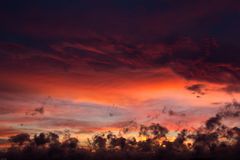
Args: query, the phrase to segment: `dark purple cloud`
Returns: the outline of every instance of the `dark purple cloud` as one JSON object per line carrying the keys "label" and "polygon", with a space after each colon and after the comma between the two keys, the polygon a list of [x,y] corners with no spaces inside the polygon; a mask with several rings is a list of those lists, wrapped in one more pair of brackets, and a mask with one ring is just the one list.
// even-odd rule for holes
{"label": "dark purple cloud", "polygon": [[205,94],[205,90],[206,86],[203,84],[192,84],[194,85],[186,86],[186,89],[190,91],[194,94],[203,95]]}
{"label": "dark purple cloud", "polygon": [[228,93],[240,93],[240,85],[235,84],[237,85],[235,85],[232,84],[228,85],[226,87],[222,88],[222,90],[227,92]]}
{"label": "dark purple cloud", "polygon": [[45,1],[37,2],[32,2],[2,1],[0,5],[1,7],[1,12],[0,20],[2,24],[0,28],[1,37],[0,44],[1,70],[21,70],[31,72],[41,71],[48,72],[67,72],[73,70],[83,70],[79,65],[88,65],[89,67],[99,71],[107,71],[122,68],[127,68],[131,70],[140,69],[148,69],[164,67],[170,68],[176,73],[188,80],[194,80],[232,84],[239,83],[240,78],[239,71],[240,58],[238,53],[240,52],[238,35],[239,31],[239,2],[232,0],[214,0],[210,2],[206,0],[191,1],[187,0],[180,2],[175,0],[167,1],[163,0],[157,1],[112,1],[73,1],[71,2],[62,0],[57,3]]}

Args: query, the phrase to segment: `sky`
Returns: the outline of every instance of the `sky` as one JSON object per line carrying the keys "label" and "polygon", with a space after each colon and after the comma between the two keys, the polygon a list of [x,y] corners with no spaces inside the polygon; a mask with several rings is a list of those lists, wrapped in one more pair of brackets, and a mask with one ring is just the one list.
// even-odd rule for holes
{"label": "sky", "polygon": [[80,137],[86,137],[95,133],[109,130],[120,131],[126,127],[133,129],[142,124],[159,123],[174,131],[184,128],[193,129],[202,125],[205,120],[216,113],[224,104],[240,98],[240,20],[240,2],[236,0],[142,0],[101,0],[65,0],[51,1],[47,0],[35,1],[1,0],[0,6],[0,140],[19,133],[26,132],[31,134],[50,131],[62,134],[69,132]]}

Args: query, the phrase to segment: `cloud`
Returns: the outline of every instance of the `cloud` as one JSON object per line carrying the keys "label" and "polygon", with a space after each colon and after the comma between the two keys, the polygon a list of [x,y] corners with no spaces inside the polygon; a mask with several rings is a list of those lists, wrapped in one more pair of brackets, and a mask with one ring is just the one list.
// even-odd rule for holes
{"label": "cloud", "polygon": [[5,138],[6,137],[7,137],[18,134],[19,132],[20,134],[20,131],[14,128],[10,127],[1,126],[0,129],[0,136]]}
{"label": "cloud", "polygon": [[217,115],[214,117],[209,118],[206,122],[206,128],[210,130],[214,129],[214,127],[215,129],[217,125],[218,127],[221,123],[221,119],[223,119],[219,116]]}
{"label": "cloud", "polygon": [[44,107],[37,107],[39,108],[35,108],[32,112],[27,112],[24,114],[34,116],[38,114],[43,115],[45,111]]}
{"label": "cloud", "polygon": [[232,103],[230,103],[226,104],[222,109],[221,107],[221,110],[217,112],[215,116],[211,117],[206,121],[205,125],[208,130],[212,130],[220,127],[224,127],[223,120],[234,118],[239,118],[240,116],[240,104],[236,101],[234,99]]}
{"label": "cloud", "polygon": [[25,71],[29,72],[38,71],[43,71],[41,72],[48,70],[49,73],[49,71],[66,70],[68,66],[69,65],[65,62],[64,57],[57,55],[52,54],[49,50],[45,51],[39,48],[36,48],[16,43],[0,43],[0,50],[2,58],[1,57],[0,63],[1,61],[0,67],[1,71],[7,71],[5,70],[12,71]]}
{"label": "cloud", "polygon": [[[223,0],[213,1],[201,0],[184,3],[176,0],[170,1],[104,1],[86,2],[64,2],[54,3],[43,0],[39,2],[12,4],[17,2],[0,2],[0,22],[5,25],[0,25],[0,74],[1,78],[0,85],[0,114],[5,116],[0,120],[8,125],[24,122],[28,120],[34,121],[35,127],[55,126],[64,127],[71,126],[75,128],[80,126],[87,127],[98,122],[103,126],[109,123],[120,123],[128,118],[132,119],[135,112],[144,113],[141,109],[109,109],[107,105],[111,106],[115,102],[128,107],[148,98],[154,98],[164,96],[162,92],[166,92],[171,94],[168,99],[168,104],[179,104],[180,108],[184,105],[193,106],[184,100],[175,101],[177,87],[177,83],[183,79],[197,83],[186,88],[198,96],[205,94],[205,88],[203,84],[214,83],[226,85],[222,90],[230,93],[239,92],[238,86],[240,79],[239,39],[238,35],[239,29],[238,2]],[[43,96],[53,95],[60,99],[71,99],[67,102],[58,101],[48,107],[40,105]],[[166,116],[177,120],[184,117],[185,113],[180,110],[168,109]],[[198,112],[196,118],[189,118],[193,121],[201,119],[199,115],[213,110],[209,109]],[[37,116],[25,118],[25,111],[45,116]],[[81,104],[68,102],[72,100],[93,102],[90,104]],[[155,113],[152,118],[156,120],[165,118]],[[161,102],[154,104],[158,107],[165,102]],[[196,113],[197,109],[192,107],[192,113]],[[166,84],[162,81],[172,81]],[[186,111],[186,117],[191,115]],[[97,105],[97,103],[104,103],[104,105]],[[168,91],[170,88],[175,91]],[[18,119],[20,115],[23,119]]]}
{"label": "cloud", "polygon": [[40,114],[44,114],[44,107],[39,107],[41,108],[37,108],[33,111],[39,112]]}
{"label": "cloud", "polygon": [[236,53],[240,51],[239,47],[222,43],[213,38],[200,39],[196,39],[189,37],[177,37],[173,40],[169,42],[155,39],[147,42],[147,40],[138,42],[135,40],[127,37],[121,38],[110,36],[95,35],[90,37],[72,41],[66,41],[49,45],[48,51],[16,44],[5,44],[0,46],[0,48],[4,54],[1,65],[1,69],[4,71],[9,70],[22,72],[43,73],[53,74],[62,73],[70,73],[74,72],[81,73],[86,73],[93,69],[93,70],[103,72],[113,73],[120,70],[126,70],[130,72],[141,70],[146,74],[153,70],[164,68],[168,68],[176,74],[188,80],[206,81],[213,83],[235,84],[240,81],[239,68],[239,59]]}
{"label": "cloud", "polygon": [[[74,71],[83,72],[92,68],[98,71],[105,71],[112,72],[120,68],[131,70],[136,70],[141,69],[150,70],[162,67],[168,67],[179,75],[189,80],[209,81],[215,83],[235,83],[239,82],[239,58],[237,53],[240,51],[237,38],[234,32],[238,32],[239,24],[235,22],[240,18],[236,14],[239,2],[229,2],[225,0],[215,1],[210,3],[206,0],[193,2],[181,3],[174,0],[170,2],[164,1],[159,2],[135,1],[130,4],[126,1],[120,2],[94,2],[102,7],[97,7],[88,2],[74,2],[70,3],[62,2],[58,4],[46,2],[55,9],[45,8],[45,0],[40,3],[26,3],[15,5],[11,5],[1,2],[2,6],[8,5],[1,10],[2,23],[6,24],[0,28],[0,31],[4,33],[0,46],[1,56],[1,70],[20,70],[32,72],[63,72]],[[14,11],[18,11],[17,13],[6,11],[14,6]],[[34,6],[38,9],[34,10],[30,6]],[[85,7],[79,10],[79,6]],[[228,35],[232,37],[229,41]],[[70,6],[66,9],[64,6]],[[37,23],[34,19],[38,19]]]}
{"label": "cloud", "polygon": [[[89,33],[89,31],[98,32],[105,34],[109,33],[111,34],[115,33],[127,35],[138,35],[139,38],[148,35],[170,36],[174,34],[185,34],[193,32],[196,34],[204,35],[201,32],[211,32],[212,26],[215,27],[220,23],[228,18],[220,15],[238,10],[238,2],[234,1],[230,3],[226,0],[214,1],[210,3],[205,0],[200,0],[193,2],[185,1],[188,3],[180,3],[176,0],[168,2],[169,1],[150,1],[134,1],[130,3],[126,1],[117,2],[117,1],[112,2],[107,0],[100,3],[94,0],[92,3],[84,1],[69,2],[54,3],[50,3],[44,0],[39,3],[23,3],[16,5],[13,4],[17,2],[10,3],[11,5],[1,2],[1,17],[4,24],[1,28],[9,32],[14,31],[21,35],[31,35],[31,37],[43,37],[46,39],[60,39],[78,38]],[[32,10],[33,5],[36,10]],[[7,10],[14,11],[16,12],[10,12]],[[9,21],[10,18],[14,21]],[[46,9],[46,3],[48,7]],[[38,21],[33,20],[38,19]],[[196,28],[198,32],[196,33]]]}
{"label": "cloud", "polygon": [[225,86],[227,87],[222,88],[222,90],[228,93],[240,93],[240,85],[235,84],[231,84],[229,85]]}
{"label": "cloud", "polygon": [[187,115],[184,113],[179,113],[170,109],[168,112],[169,115],[172,116],[178,116],[185,117]]}
{"label": "cloud", "polygon": [[203,84],[192,84],[194,85],[186,86],[186,89],[190,91],[194,94],[198,94],[197,98],[199,95],[205,95],[205,90],[206,86]]}
{"label": "cloud", "polygon": [[1,139],[0,137],[0,146],[1,144],[5,144],[9,141],[6,139]]}
{"label": "cloud", "polygon": [[20,84],[13,83],[2,80],[0,82],[0,93],[3,94],[29,94],[34,92],[34,90],[29,88],[30,87],[24,86]]}

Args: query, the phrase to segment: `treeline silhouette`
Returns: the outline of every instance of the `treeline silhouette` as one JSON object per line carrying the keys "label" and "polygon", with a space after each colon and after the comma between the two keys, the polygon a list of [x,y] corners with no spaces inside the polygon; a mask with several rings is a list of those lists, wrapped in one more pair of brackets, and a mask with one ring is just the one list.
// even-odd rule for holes
{"label": "treeline silhouette", "polygon": [[148,126],[142,125],[139,128],[139,133],[138,137],[126,138],[122,136],[109,132],[97,134],[88,140],[88,147],[81,147],[79,139],[70,137],[61,142],[58,135],[54,133],[43,133],[37,134],[32,137],[26,133],[16,135],[9,138],[11,145],[7,150],[0,153],[0,159],[15,160],[95,160],[194,160],[199,159],[207,160],[211,159],[216,160],[240,160],[240,130],[237,126],[231,127],[226,126],[223,121],[228,118],[239,118],[240,114],[240,104],[235,101],[228,104],[223,108],[214,116],[208,119],[203,126],[193,131],[182,129],[174,140],[170,140],[167,136],[169,130],[165,127],[157,123],[154,123]]}

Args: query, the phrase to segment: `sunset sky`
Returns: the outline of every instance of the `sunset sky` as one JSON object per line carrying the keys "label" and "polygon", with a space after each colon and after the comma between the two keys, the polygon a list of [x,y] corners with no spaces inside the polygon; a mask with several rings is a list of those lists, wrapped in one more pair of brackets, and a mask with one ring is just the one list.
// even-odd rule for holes
{"label": "sunset sky", "polygon": [[51,131],[61,134],[68,130],[73,134],[81,137],[108,130],[118,131],[125,127],[133,128],[137,125],[157,122],[174,131],[184,128],[192,129],[201,126],[206,119],[215,114],[225,103],[240,99],[240,2],[236,0],[128,0],[64,0],[52,1],[48,0],[34,1],[1,0],[0,7],[0,141],[12,135],[23,132],[34,133]]}

